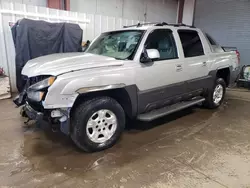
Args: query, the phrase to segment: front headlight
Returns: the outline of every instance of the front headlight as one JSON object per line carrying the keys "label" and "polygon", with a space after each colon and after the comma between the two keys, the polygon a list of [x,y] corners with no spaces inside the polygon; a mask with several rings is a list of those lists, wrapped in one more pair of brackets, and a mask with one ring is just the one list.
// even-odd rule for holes
{"label": "front headlight", "polygon": [[29,89],[38,91],[42,89],[46,88],[50,86],[54,83],[55,79],[55,77],[50,77],[48,78],[43,80],[29,87]]}
{"label": "front headlight", "polygon": [[39,102],[43,99],[44,93],[44,92],[35,91],[31,91],[27,93],[29,99],[30,99],[34,101]]}

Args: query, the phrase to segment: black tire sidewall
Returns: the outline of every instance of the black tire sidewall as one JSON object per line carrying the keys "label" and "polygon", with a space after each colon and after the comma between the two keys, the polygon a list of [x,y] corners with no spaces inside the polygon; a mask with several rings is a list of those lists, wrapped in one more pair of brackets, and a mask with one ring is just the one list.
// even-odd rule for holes
{"label": "black tire sidewall", "polygon": [[[80,148],[86,151],[90,151],[90,152],[103,150],[113,146],[117,141],[120,137],[124,129],[125,125],[125,115],[123,110],[119,103],[117,102],[113,99],[106,97],[102,97],[104,98],[99,98],[91,101],[79,106],[78,112],[75,117],[76,118],[78,119],[73,126],[73,139]],[[87,135],[86,130],[87,123],[90,117],[96,112],[103,109],[104,109],[112,111],[115,115],[117,119],[117,128],[115,132],[111,138],[105,142],[103,143],[97,143],[93,142],[89,139]]]}

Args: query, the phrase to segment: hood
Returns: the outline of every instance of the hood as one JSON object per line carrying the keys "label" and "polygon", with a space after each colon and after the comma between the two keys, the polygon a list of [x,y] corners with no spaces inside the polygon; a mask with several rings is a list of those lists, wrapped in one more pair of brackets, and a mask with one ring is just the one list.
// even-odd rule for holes
{"label": "hood", "polygon": [[96,68],[112,66],[121,66],[123,65],[123,61],[114,59],[115,58],[103,56],[91,54],[89,53],[77,52],[79,53],[69,53],[55,54],[44,56],[37,58],[31,60],[27,62],[22,71],[22,74],[27,76],[30,77],[42,75],[49,75],[56,76],[65,73],[73,71],[88,69],[92,68]]}

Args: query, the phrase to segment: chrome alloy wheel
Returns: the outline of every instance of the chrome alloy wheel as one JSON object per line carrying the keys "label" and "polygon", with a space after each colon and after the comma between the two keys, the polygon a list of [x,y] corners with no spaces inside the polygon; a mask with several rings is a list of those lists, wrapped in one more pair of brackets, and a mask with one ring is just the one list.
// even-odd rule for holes
{"label": "chrome alloy wheel", "polygon": [[89,119],[87,123],[86,130],[87,135],[90,140],[95,143],[103,143],[109,140],[114,134],[117,128],[117,118],[115,114],[111,111],[109,110],[103,109],[94,113]]}
{"label": "chrome alloy wheel", "polygon": [[221,84],[219,84],[215,87],[213,95],[213,100],[215,104],[219,104],[221,101],[223,97],[224,92],[223,87]]}

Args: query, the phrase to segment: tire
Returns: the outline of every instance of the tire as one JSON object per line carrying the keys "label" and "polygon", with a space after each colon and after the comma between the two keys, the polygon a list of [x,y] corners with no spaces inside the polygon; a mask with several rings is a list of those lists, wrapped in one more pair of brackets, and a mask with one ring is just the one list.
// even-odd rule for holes
{"label": "tire", "polygon": [[[207,94],[205,103],[204,104],[205,107],[212,109],[218,108],[222,103],[224,99],[226,90],[226,85],[225,81],[221,78],[217,78],[211,91],[210,89]],[[214,100],[214,93],[216,89],[217,88],[221,86],[222,88],[222,90],[223,92],[220,100],[220,97],[216,98],[218,99],[217,102]]]}
{"label": "tire", "polygon": [[71,137],[75,144],[82,150],[86,152],[95,152],[103,150],[112,147],[119,139],[125,127],[125,114],[123,109],[119,103],[115,100],[109,97],[99,97],[86,101],[79,105],[75,110],[72,115],[72,126]]}

